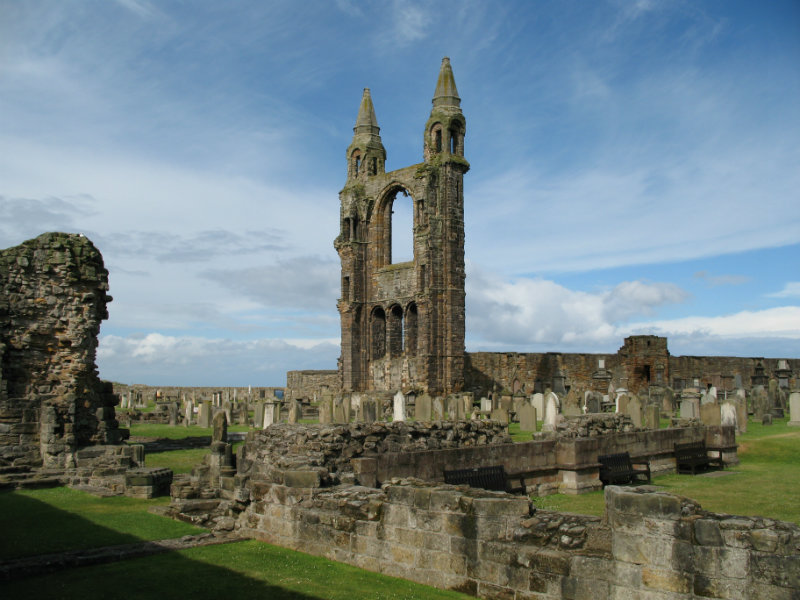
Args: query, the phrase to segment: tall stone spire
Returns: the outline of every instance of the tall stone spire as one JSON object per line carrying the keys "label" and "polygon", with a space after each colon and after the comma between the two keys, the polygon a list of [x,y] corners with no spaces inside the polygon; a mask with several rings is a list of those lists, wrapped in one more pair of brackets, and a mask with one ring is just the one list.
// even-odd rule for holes
{"label": "tall stone spire", "polygon": [[385,172],[385,165],[386,153],[379,134],[380,132],[369,88],[364,88],[356,122],[353,129],[354,133],[352,141],[347,151],[348,171],[348,179],[360,178],[366,176],[372,176]]}
{"label": "tall stone spire", "polygon": [[466,122],[460,106],[460,101],[449,57],[443,57],[436,87],[432,101],[431,113],[425,128],[423,157],[426,162],[444,154],[464,157],[464,138],[466,130]]}
{"label": "tall stone spire", "polygon": [[380,130],[378,126],[374,108],[369,88],[364,88],[361,103],[359,109],[358,115],[354,129],[354,134],[371,134],[378,135]]}
{"label": "tall stone spire", "polygon": [[436,88],[432,102],[434,107],[442,107],[446,106],[460,108],[460,100],[451,66],[449,57],[443,57]]}

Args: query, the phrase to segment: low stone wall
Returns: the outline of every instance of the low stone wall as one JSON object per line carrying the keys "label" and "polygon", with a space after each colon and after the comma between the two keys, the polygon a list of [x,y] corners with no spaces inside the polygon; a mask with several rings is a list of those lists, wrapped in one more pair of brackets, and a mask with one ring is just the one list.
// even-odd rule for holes
{"label": "low stone wall", "polygon": [[455,422],[385,422],[330,425],[275,424],[263,430],[250,432],[238,455],[239,474],[281,482],[286,472],[304,471],[317,473],[319,485],[326,485],[342,480],[354,482],[354,461],[364,457],[391,456],[413,456],[419,452],[440,449],[465,449],[477,447],[513,446],[506,427],[496,422],[475,420]]}
{"label": "low stone wall", "polygon": [[382,490],[351,486],[322,489],[297,489],[266,482],[251,482],[249,508],[240,514],[233,527],[253,538],[441,588],[454,589],[484,598],[601,600],[617,598],[726,598],[793,599],[800,595],[800,527],[768,519],[712,514],[685,498],[638,488],[607,487],[605,519],[533,510],[527,499],[455,486],[437,486],[406,480],[385,485]]}

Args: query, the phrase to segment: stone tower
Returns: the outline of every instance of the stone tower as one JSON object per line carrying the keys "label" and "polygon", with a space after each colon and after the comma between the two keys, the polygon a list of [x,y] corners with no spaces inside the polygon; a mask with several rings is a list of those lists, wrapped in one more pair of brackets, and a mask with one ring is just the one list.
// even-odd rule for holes
{"label": "stone tower", "polygon": [[[347,181],[340,194],[340,233],[334,243],[341,260],[341,297],[338,303],[341,321],[341,376],[344,391],[416,389],[439,395],[462,390],[464,379],[465,288],[463,176],[470,167],[464,156],[465,123],[449,59],[444,57],[432,102],[433,106],[424,130],[423,163],[385,173],[385,153],[369,89],[364,90],[352,141],[347,150]],[[394,202],[411,202],[413,232],[393,231],[392,218]],[[413,259],[407,262],[392,261],[392,234],[413,236]]]}

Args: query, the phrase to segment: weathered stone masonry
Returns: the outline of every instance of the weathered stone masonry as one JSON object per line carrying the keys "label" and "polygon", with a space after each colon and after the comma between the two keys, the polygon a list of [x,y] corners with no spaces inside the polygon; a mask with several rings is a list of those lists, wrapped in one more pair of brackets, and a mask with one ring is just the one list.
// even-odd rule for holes
{"label": "weathered stone masonry", "polygon": [[[462,389],[464,374],[464,323],[465,297],[463,176],[470,167],[464,156],[465,123],[449,59],[443,60],[431,111],[424,133],[424,162],[387,173],[385,169],[386,152],[382,144],[370,92],[365,88],[351,144],[347,151],[347,182],[341,192],[340,233],[334,243],[341,260],[341,297],[338,304],[341,320],[341,384],[343,391],[390,390],[413,387],[434,394],[445,394]],[[398,195],[411,196],[413,211],[413,260],[399,263],[392,256],[392,212]]]}
{"label": "weathered stone masonry", "polygon": [[107,317],[108,277],[101,255],[91,242],[81,234],[47,233],[0,253],[0,488],[33,485],[68,485],[83,486],[105,493],[150,496],[165,492],[173,478],[169,469],[145,469],[143,447],[125,445],[128,430],[119,428],[115,415],[116,396],[110,383],[99,380],[95,360],[100,322]]}
{"label": "weathered stone masonry", "polygon": [[107,319],[108,275],[100,254],[88,239],[79,235],[48,233],[0,253],[0,386],[0,464],[11,466],[69,467],[74,465],[74,453],[79,447],[96,444],[117,444],[126,436],[127,432],[118,428],[114,409],[117,399],[112,393],[111,384],[99,380],[95,364],[97,341],[101,320]]}

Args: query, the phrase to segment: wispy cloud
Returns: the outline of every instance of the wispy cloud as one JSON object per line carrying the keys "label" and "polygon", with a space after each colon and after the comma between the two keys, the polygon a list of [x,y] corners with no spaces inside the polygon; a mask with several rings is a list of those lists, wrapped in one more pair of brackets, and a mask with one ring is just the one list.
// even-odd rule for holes
{"label": "wispy cloud", "polygon": [[698,271],[692,276],[696,279],[701,280],[711,287],[727,286],[732,285],[741,285],[749,282],[752,278],[742,275],[713,275],[705,271]]}
{"label": "wispy cloud", "polygon": [[206,278],[253,299],[264,306],[288,308],[297,310],[320,309],[333,310],[339,290],[339,263],[330,259],[326,260],[311,256],[301,256],[284,260],[268,265],[244,269],[208,270],[201,275]]}
{"label": "wispy cloud", "polygon": [[767,297],[780,298],[800,298],[800,282],[787,282],[784,287],[784,289],[778,292],[767,294]]}

